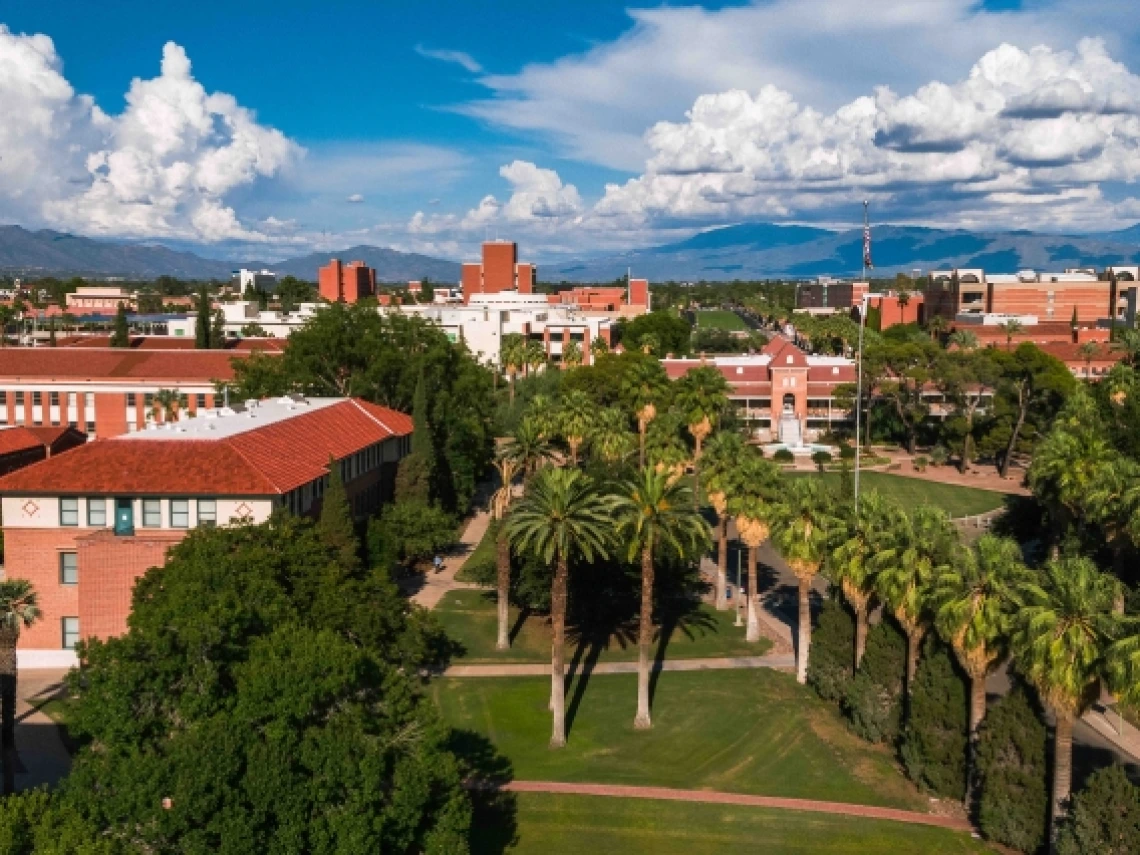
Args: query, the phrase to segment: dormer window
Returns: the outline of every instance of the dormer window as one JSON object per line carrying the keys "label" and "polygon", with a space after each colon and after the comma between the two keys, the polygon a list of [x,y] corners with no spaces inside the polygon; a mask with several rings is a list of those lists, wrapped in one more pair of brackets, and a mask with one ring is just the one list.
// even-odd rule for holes
{"label": "dormer window", "polygon": [[788,364],[793,364],[794,360],[793,356],[789,355],[786,358],[787,365]]}
{"label": "dormer window", "polygon": [[832,373],[833,375],[837,375],[840,373],[839,368],[838,366],[834,366],[832,369]]}
{"label": "dormer window", "polygon": [[736,373],[737,375],[741,375],[744,373],[743,368],[744,367],[737,367],[736,369]]}

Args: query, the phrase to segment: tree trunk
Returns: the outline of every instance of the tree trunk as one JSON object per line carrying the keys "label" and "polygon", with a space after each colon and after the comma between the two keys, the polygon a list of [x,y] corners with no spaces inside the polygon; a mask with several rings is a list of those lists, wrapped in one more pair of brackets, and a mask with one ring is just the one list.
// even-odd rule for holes
{"label": "tree trunk", "polygon": [[727,610],[727,599],[726,594],[727,582],[728,538],[727,534],[728,522],[727,516],[722,516],[719,521],[718,528],[718,559],[716,581],[716,595],[715,606],[717,610]]}
{"label": "tree trunk", "polygon": [[907,642],[906,691],[907,699],[911,695],[916,674],[921,644],[926,631],[921,627],[916,627],[907,633]]}
{"label": "tree trunk", "polygon": [[758,578],[757,569],[757,557],[758,547],[749,546],[748,555],[748,608],[746,620],[746,642],[756,642],[760,641]]}
{"label": "tree trunk", "polygon": [[797,674],[797,681],[801,684],[806,684],[811,638],[811,624],[810,605],[811,577],[801,576],[798,581],[799,606],[798,629]]}
{"label": "tree trunk", "polygon": [[552,675],[551,694],[552,724],[551,748],[561,748],[565,746],[565,671],[564,660],[565,626],[568,592],[568,562],[565,556],[558,556],[552,587],[551,611],[553,636],[552,645]]}
{"label": "tree trunk", "polygon": [[868,628],[868,607],[866,602],[855,605],[856,626],[855,627],[855,651],[854,664],[855,670],[858,670],[865,651]]}
{"label": "tree trunk", "polygon": [[646,463],[646,452],[645,448],[647,424],[644,420],[639,419],[639,469],[644,470]]}
{"label": "tree trunk", "polygon": [[511,567],[510,560],[510,549],[506,531],[506,525],[502,523],[497,542],[497,583],[498,637],[495,649],[502,651],[508,650],[510,646],[509,633],[509,596]]}
{"label": "tree trunk", "polygon": [[1071,788],[1072,756],[1072,735],[1073,721],[1066,712],[1055,711],[1054,756],[1054,764],[1052,796],[1052,806],[1050,820],[1050,852],[1055,852],[1058,821],[1065,816]]}
{"label": "tree trunk", "polygon": [[694,510],[699,510],[700,504],[700,460],[701,456],[702,440],[700,435],[696,435],[693,464],[694,470],[693,504]]}
{"label": "tree trunk", "polygon": [[10,795],[14,789],[14,764],[15,758],[14,735],[17,689],[17,656],[16,651],[19,634],[19,629],[0,629],[0,744],[2,748],[3,774],[3,795]]}
{"label": "tree trunk", "polygon": [[642,551],[642,582],[639,631],[638,686],[637,710],[634,722],[635,729],[647,729],[651,727],[649,688],[650,679],[649,662],[653,631],[652,615],[653,601],[654,573],[652,546],[650,541]]}
{"label": "tree trunk", "polygon": [[512,409],[515,398],[515,372],[508,372],[509,382],[509,404]]}
{"label": "tree trunk", "polygon": [[970,691],[970,731],[972,741],[976,741],[979,728],[986,714],[986,704],[985,675],[971,678]]}
{"label": "tree trunk", "polygon": [[1024,421],[1026,410],[1025,406],[1019,407],[1019,415],[1013,430],[999,469],[999,474],[1004,478],[1007,474],[1011,457]]}

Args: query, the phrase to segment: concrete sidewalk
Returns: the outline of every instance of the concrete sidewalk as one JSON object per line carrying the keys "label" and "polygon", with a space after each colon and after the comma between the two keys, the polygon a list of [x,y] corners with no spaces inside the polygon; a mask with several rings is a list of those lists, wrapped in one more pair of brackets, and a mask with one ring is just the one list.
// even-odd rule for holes
{"label": "concrete sidewalk", "polygon": [[17,717],[15,739],[17,755],[15,785],[17,792],[43,785],[54,785],[70,771],[71,757],[64,745],[59,727],[45,714],[36,709],[34,705],[63,692],[67,670],[62,669],[21,671],[18,678]]}
{"label": "concrete sidewalk", "polygon": [[[796,666],[793,654],[769,654],[763,656],[745,657],[667,660],[651,667],[653,671],[695,671],[770,668],[778,670],[792,670]],[[497,677],[542,676],[551,674],[551,665],[541,663],[452,665],[442,672],[443,677]],[[590,671],[591,675],[604,674],[631,674],[637,672],[638,665],[636,661],[595,664]],[[570,673],[570,665],[565,668]]]}
{"label": "concrete sidewalk", "polygon": [[490,523],[490,514],[485,510],[478,510],[470,520],[464,530],[457,548],[450,554],[444,558],[443,567],[438,573],[430,571],[400,580],[400,586],[412,601],[428,609],[434,608],[446,593],[452,590],[480,587],[472,584],[457,581],[455,576],[482,539]]}

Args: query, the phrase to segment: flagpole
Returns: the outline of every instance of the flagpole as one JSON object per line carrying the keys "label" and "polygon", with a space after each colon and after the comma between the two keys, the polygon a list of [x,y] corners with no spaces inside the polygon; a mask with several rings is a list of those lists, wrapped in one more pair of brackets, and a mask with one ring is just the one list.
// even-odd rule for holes
{"label": "flagpole", "polygon": [[869,214],[868,210],[869,204],[869,200],[864,200],[863,204],[864,208],[864,246],[863,259],[862,278],[865,282],[867,279],[869,247]]}

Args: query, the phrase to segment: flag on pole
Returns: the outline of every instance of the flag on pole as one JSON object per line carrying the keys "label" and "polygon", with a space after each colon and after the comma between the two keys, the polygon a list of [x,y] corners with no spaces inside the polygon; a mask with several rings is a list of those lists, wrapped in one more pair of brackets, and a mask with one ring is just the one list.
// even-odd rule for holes
{"label": "flag on pole", "polygon": [[868,202],[864,201],[864,208],[863,251],[863,264],[865,268],[872,270],[873,266],[871,252],[871,233],[868,216]]}

